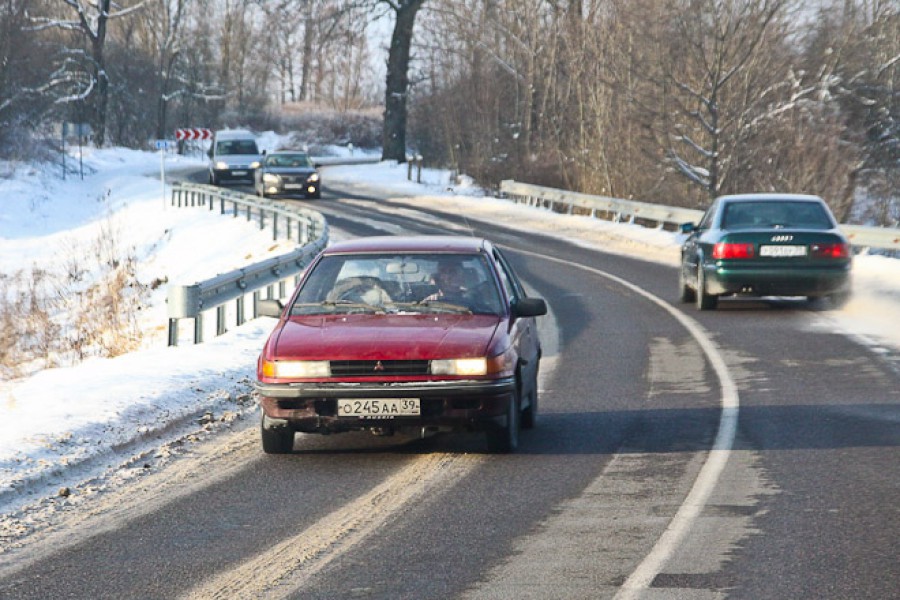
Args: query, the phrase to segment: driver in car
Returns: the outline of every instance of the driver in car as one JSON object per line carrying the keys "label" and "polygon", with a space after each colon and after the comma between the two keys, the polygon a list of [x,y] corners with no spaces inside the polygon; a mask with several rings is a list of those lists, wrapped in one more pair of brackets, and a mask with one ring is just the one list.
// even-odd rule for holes
{"label": "driver in car", "polygon": [[452,263],[441,263],[432,277],[432,281],[438,290],[426,297],[423,301],[438,301],[466,305],[469,289],[467,288],[465,275],[462,268],[458,264]]}

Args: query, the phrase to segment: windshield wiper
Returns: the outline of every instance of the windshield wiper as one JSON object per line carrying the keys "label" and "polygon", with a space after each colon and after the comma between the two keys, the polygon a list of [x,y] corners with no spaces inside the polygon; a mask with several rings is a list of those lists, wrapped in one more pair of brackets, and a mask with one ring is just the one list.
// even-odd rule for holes
{"label": "windshield wiper", "polygon": [[459,304],[440,301],[418,301],[420,302],[411,303],[411,306],[418,307],[422,307],[456,313],[467,314],[472,314],[472,310],[467,306]]}
{"label": "windshield wiper", "polygon": [[291,315],[312,314],[317,314],[314,312],[309,312],[303,309],[310,309],[325,308],[330,309],[330,313],[338,312],[338,309],[348,309],[348,311],[360,310],[368,312],[385,313],[384,307],[373,305],[366,303],[347,300],[340,300],[338,301],[326,301],[318,303],[303,303],[294,304],[291,309]]}

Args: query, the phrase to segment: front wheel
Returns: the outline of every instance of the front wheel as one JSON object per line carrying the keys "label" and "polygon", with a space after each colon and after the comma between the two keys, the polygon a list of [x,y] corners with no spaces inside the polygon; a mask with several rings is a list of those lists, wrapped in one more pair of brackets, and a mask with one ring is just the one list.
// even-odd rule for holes
{"label": "front wheel", "polygon": [[498,427],[493,427],[487,430],[487,442],[488,450],[492,453],[510,453],[517,449],[519,441],[520,419],[520,408],[518,396],[518,390],[511,395],[507,409],[507,413],[504,426]]}
{"label": "front wheel", "polygon": [[261,438],[263,450],[266,454],[287,454],[293,452],[294,433],[293,429],[285,425],[274,423],[263,414],[261,421]]}
{"label": "front wheel", "polygon": [[533,429],[535,426],[537,421],[538,407],[538,380],[537,369],[535,369],[535,373],[529,393],[529,406],[521,411],[521,429]]}

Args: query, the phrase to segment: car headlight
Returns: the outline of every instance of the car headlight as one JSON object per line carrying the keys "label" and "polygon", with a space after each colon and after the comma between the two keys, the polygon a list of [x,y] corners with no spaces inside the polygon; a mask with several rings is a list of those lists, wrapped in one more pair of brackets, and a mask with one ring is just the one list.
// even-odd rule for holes
{"label": "car headlight", "polygon": [[276,378],[323,378],[331,376],[330,365],[329,361],[263,361],[262,366],[262,374],[265,377]]}
{"label": "car headlight", "polygon": [[256,169],[260,167],[260,162],[258,161],[253,161],[252,163],[251,161],[250,168],[252,169]]}
{"label": "car headlight", "polygon": [[486,375],[488,371],[488,363],[487,359],[483,357],[477,358],[445,359],[431,361],[431,371],[432,375],[444,375],[471,376]]}
{"label": "car headlight", "polygon": [[319,174],[317,173],[313,173],[307,178],[307,182],[312,183],[318,182],[319,180]]}
{"label": "car headlight", "polygon": [[228,164],[226,162],[222,161],[217,161],[215,164],[215,169],[222,170],[226,170],[230,168]]}
{"label": "car headlight", "polygon": [[262,182],[269,184],[278,184],[281,178],[277,175],[268,173],[264,173],[262,176]]}

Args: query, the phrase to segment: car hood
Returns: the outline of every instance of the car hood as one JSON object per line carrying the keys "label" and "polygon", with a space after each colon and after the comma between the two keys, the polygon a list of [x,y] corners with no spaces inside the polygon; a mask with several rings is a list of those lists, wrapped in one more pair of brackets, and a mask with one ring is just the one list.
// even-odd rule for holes
{"label": "car hood", "polygon": [[215,162],[223,162],[230,165],[248,165],[254,162],[258,162],[262,159],[259,155],[249,154],[251,155],[235,154],[230,154],[226,155],[220,155],[215,157]]}
{"label": "car hood", "polygon": [[264,172],[280,175],[303,175],[307,176],[315,172],[315,169],[311,167],[267,167],[264,168]]}
{"label": "car hood", "polygon": [[292,317],[273,333],[270,351],[279,359],[333,360],[423,360],[483,356],[487,354],[491,341],[504,319],[490,315],[427,314],[423,315],[340,315]]}

